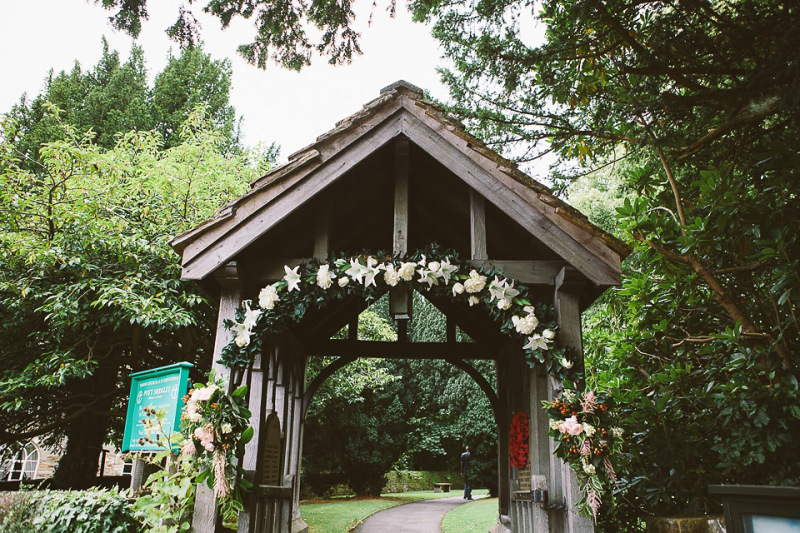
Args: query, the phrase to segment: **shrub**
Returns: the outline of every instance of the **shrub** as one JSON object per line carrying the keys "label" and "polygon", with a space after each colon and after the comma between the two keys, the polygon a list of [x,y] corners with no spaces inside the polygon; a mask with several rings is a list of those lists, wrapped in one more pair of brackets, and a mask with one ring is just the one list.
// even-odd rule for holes
{"label": "shrub", "polygon": [[38,533],[133,533],[138,530],[138,525],[131,514],[125,494],[119,490],[91,489],[86,491],[41,491],[21,492],[5,499],[11,503],[0,512],[0,526],[5,533],[28,533],[34,531]]}

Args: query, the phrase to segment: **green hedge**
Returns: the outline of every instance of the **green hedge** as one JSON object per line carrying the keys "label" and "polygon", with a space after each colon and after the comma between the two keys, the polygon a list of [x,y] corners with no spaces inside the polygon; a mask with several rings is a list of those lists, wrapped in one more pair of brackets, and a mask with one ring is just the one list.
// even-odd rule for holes
{"label": "green hedge", "polygon": [[133,533],[139,531],[138,524],[133,517],[125,494],[119,490],[91,489],[86,491],[24,491],[16,493],[5,493],[0,499],[0,529],[5,533]]}
{"label": "green hedge", "polygon": [[451,490],[463,489],[463,479],[458,472],[432,471],[393,471],[386,474],[387,482],[383,491],[385,493],[398,493],[412,491],[418,491],[433,490],[433,484],[442,482],[447,483],[451,483]]}

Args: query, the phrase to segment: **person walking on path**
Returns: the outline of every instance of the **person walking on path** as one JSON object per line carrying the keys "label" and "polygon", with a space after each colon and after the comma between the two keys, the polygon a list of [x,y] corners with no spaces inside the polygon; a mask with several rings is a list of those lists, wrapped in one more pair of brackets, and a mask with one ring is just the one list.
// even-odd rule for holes
{"label": "person walking on path", "polygon": [[473,500],[471,493],[471,483],[469,469],[470,465],[471,455],[469,450],[469,446],[466,446],[466,451],[461,454],[461,474],[464,479],[464,494],[463,499],[469,500]]}

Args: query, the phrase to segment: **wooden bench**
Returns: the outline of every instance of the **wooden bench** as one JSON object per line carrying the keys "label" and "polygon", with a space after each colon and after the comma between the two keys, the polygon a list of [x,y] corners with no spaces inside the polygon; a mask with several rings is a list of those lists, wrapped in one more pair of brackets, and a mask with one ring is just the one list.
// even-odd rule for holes
{"label": "wooden bench", "polygon": [[434,491],[435,493],[446,492],[450,492],[451,483],[434,483]]}

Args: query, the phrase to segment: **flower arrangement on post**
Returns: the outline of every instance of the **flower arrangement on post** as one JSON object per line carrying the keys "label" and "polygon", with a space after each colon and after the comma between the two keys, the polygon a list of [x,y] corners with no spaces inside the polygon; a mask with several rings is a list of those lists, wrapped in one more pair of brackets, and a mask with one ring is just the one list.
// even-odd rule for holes
{"label": "flower arrangement on post", "polygon": [[246,300],[237,311],[234,321],[227,321],[226,326],[234,333],[234,339],[223,349],[220,362],[231,368],[245,368],[262,348],[261,344],[266,335],[286,330],[292,324],[300,321],[308,310],[321,308],[331,301],[355,295],[371,301],[394,287],[420,290],[470,306],[481,306],[499,323],[502,331],[521,339],[525,355],[530,365],[542,364],[550,375],[559,379],[577,380],[581,377],[563,347],[556,346],[552,308],[542,306],[537,309],[531,302],[528,288],[512,279],[505,277],[496,269],[481,269],[461,260],[456,253],[432,246],[425,249],[399,256],[381,252],[374,254],[365,253],[354,256],[341,256],[325,260],[315,260],[296,266],[285,265],[283,279],[261,289],[256,301]]}
{"label": "flower arrangement on post", "polygon": [[195,483],[206,482],[208,487],[212,488],[217,498],[224,525],[235,524],[239,511],[243,510],[243,493],[253,485],[242,476],[238,461],[246,444],[253,438],[254,430],[248,425],[251,414],[247,408],[246,397],[247,386],[241,386],[229,395],[223,382],[213,380],[213,372],[208,384],[197,386],[189,391],[184,399],[185,406],[181,418],[181,432],[180,453],[182,457],[192,458],[196,471]]}
{"label": "flower arrangement on post", "polygon": [[611,413],[611,399],[603,395],[597,395],[593,392],[574,391],[565,389],[560,396],[551,402],[542,402],[550,418],[548,434],[554,438],[557,444],[553,453],[570,465],[575,472],[584,493],[584,498],[577,504],[581,512],[597,521],[597,513],[602,503],[602,498],[613,494],[611,484],[617,484],[617,478],[611,459],[615,454],[620,452],[622,444],[622,429],[613,425],[615,420]]}
{"label": "flower arrangement on post", "polygon": [[523,468],[527,465],[529,449],[529,438],[530,434],[528,418],[526,412],[518,411],[512,418],[510,426],[510,465],[517,468]]}

